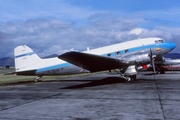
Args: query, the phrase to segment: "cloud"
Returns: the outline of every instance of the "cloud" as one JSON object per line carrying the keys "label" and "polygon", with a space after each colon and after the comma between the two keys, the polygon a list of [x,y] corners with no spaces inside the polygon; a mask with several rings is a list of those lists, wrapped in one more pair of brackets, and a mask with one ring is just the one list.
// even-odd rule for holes
{"label": "cloud", "polygon": [[7,22],[5,21],[17,20],[15,21],[23,20],[23,21],[28,19],[47,18],[56,18],[67,21],[81,21],[88,18],[89,16],[90,15],[96,12],[100,12],[102,11],[98,10],[89,9],[86,7],[75,5],[74,6],[73,1],[59,0],[36,0],[26,1],[20,0],[18,1],[12,0],[7,1],[9,2],[1,1],[0,8],[1,8],[0,15],[1,13],[0,21]]}
{"label": "cloud", "polygon": [[140,35],[139,34],[145,29],[140,28],[136,28],[132,30],[131,29],[130,34]]}
{"label": "cloud", "polygon": [[[174,41],[180,43],[178,39],[180,36],[179,32],[180,28],[176,27],[157,26],[152,29],[142,28],[141,25],[145,24],[150,21],[142,18],[131,18],[127,17],[117,16],[111,13],[106,13],[102,14],[98,13],[100,14],[91,15],[87,21],[87,25],[76,27],[76,23],[58,19],[56,18],[51,18],[29,19],[24,21],[12,22],[1,23],[0,26],[0,58],[6,56],[13,56],[13,50],[16,46],[20,45],[25,44],[29,46],[39,55],[43,57],[53,54],[61,54],[67,51],[74,50],[82,51],[89,47],[91,49],[103,46],[121,42],[129,40],[136,39],[140,36],[141,38],[148,37],[161,37],[167,41]],[[176,51],[180,49],[177,47]]]}

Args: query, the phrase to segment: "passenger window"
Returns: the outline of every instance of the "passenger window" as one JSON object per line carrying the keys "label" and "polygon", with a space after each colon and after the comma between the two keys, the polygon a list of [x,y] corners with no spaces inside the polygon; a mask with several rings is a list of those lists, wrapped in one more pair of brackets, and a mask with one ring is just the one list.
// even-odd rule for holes
{"label": "passenger window", "polygon": [[107,54],[108,57],[112,56],[111,55],[111,53]]}
{"label": "passenger window", "polygon": [[126,51],[125,49],[125,53],[129,52],[128,48]]}
{"label": "passenger window", "polygon": [[165,41],[163,40],[156,40],[155,43],[163,43]]}
{"label": "passenger window", "polygon": [[120,54],[119,50],[117,53],[116,51],[116,55],[120,55]]}
{"label": "passenger window", "polygon": [[164,41],[163,40],[159,40],[159,43],[163,43]]}

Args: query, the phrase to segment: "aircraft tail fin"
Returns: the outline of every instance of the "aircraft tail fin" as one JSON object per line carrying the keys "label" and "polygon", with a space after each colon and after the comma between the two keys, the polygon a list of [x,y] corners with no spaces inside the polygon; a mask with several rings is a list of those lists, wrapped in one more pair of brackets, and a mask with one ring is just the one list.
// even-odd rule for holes
{"label": "aircraft tail fin", "polygon": [[25,45],[21,45],[17,47],[14,50],[15,66],[16,72],[23,71],[25,71],[37,69],[38,64],[40,63],[42,59],[35,53],[32,49]]}

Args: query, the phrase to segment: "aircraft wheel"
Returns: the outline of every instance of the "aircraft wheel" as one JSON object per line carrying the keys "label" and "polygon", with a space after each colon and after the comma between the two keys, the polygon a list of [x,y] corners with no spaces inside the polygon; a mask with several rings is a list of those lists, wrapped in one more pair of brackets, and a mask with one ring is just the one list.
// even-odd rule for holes
{"label": "aircraft wheel", "polygon": [[165,74],[165,71],[160,71],[160,74]]}
{"label": "aircraft wheel", "polygon": [[136,75],[131,75],[133,76],[127,76],[126,78],[126,82],[128,83],[132,83],[135,79],[136,81]]}

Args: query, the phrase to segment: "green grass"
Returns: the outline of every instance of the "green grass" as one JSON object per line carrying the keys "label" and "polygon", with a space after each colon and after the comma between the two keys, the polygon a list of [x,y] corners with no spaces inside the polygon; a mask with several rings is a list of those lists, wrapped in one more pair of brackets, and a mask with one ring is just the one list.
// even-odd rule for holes
{"label": "green grass", "polygon": [[21,76],[7,75],[3,75],[6,73],[12,72],[15,70],[12,68],[8,69],[2,68],[0,68],[0,84],[13,83],[24,81],[26,81],[33,80],[33,76]]}
{"label": "green grass", "polygon": [[10,83],[14,83],[24,81],[32,81],[33,80],[33,76],[20,76],[6,75],[0,74],[0,84]]}
{"label": "green grass", "polygon": [[[11,83],[26,82],[31,82],[31,81],[33,82],[36,77],[37,76],[22,76],[6,75],[3,74],[7,73],[12,72],[15,70],[12,68],[10,69],[0,68],[0,84],[7,84]],[[50,81],[63,80],[67,78],[80,76],[89,75],[87,72],[86,74],[82,74],[70,75],[62,75],[48,76],[44,76],[41,78],[39,79],[42,81]]]}

